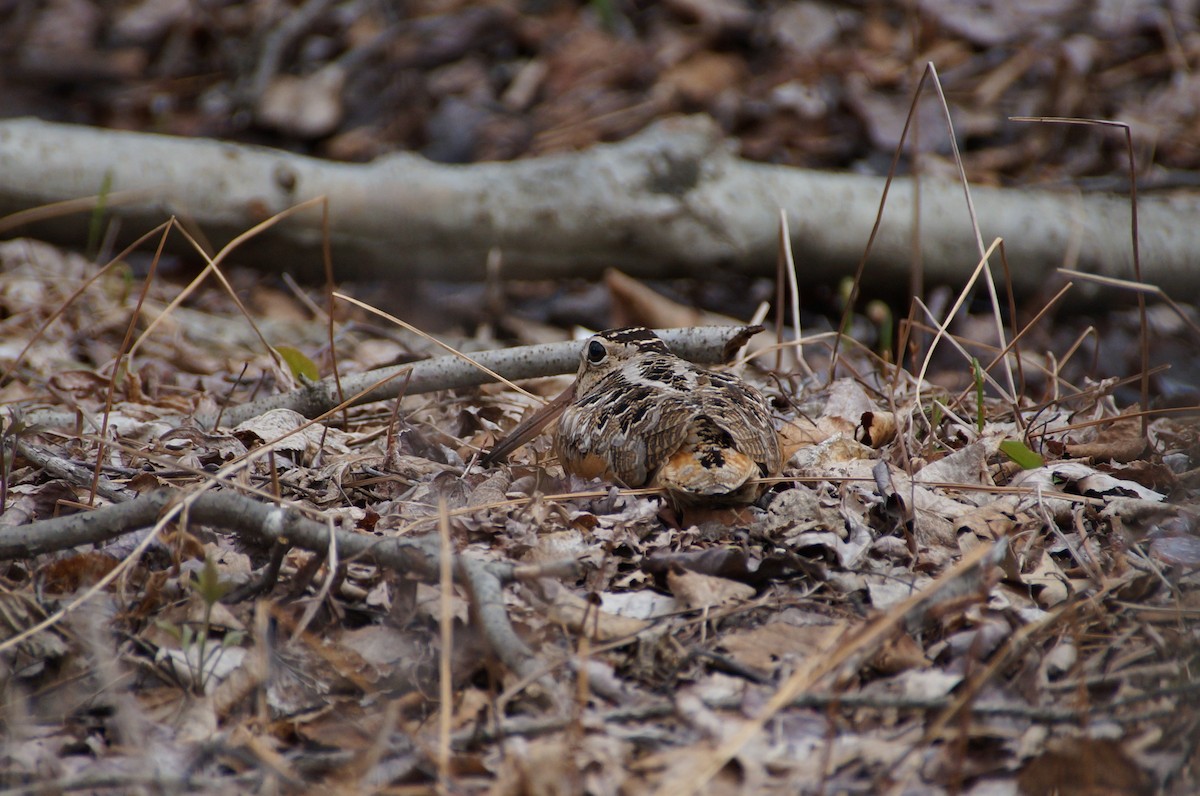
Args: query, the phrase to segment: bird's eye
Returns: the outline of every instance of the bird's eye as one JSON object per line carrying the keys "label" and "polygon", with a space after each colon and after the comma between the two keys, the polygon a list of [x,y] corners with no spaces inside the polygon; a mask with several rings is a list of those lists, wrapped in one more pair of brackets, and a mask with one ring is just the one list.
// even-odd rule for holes
{"label": "bird's eye", "polygon": [[603,344],[597,340],[592,340],[587,347],[586,357],[588,362],[593,365],[597,365],[603,362],[607,356],[607,351]]}

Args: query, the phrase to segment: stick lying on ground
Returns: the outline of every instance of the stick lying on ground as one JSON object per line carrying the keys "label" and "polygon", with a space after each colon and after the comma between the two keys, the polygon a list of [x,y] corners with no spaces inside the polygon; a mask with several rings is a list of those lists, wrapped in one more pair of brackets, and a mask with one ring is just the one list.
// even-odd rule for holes
{"label": "stick lying on ground", "polygon": [[[364,393],[352,403],[359,404],[390,399],[402,394],[414,394],[474,386],[495,380],[475,364],[482,365],[509,380],[516,380],[572,373],[578,368],[580,341],[562,342],[470,353],[471,362],[457,356],[443,356],[411,364],[379,369],[341,379],[342,393],[347,397]],[[760,327],[712,326],[664,330],[661,334],[663,340],[682,357],[704,363],[720,363],[728,360]],[[222,417],[222,424],[231,426],[275,408],[287,407],[311,418],[328,412],[340,403],[336,385],[331,378],[302,389],[227,409]],[[385,383],[371,390],[373,385],[386,379]]]}
{"label": "stick lying on ground", "polygon": [[[355,396],[354,405],[393,399],[402,393],[409,395],[475,386],[495,380],[477,366],[482,365],[510,381],[571,373],[577,370],[581,343],[577,341],[554,343],[478,352],[469,355],[475,364],[453,354],[409,364],[384,368],[341,378],[341,394],[348,398]],[[705,326],[664,330],[659,333],[668,346],[681,357],[703,364],[727,362],[760,327],[730,326]],[[221,416],[221,426],[231,427],[276,408],[291,409],[309,418],[315,418],[337,407],[342,402],[334,379],[324,379],[306,387],[227,408]],[[74,428],[79,416],[73,411],[34,409],[24,414],[26,424],[54,428]],[[215,421],[215,417],[196,418],[207,427]]]}
{"label": "stick lying on ground", "polygon": [[[483,279],[487,251],[502,250],[508,275],[522,278],[598,276],[613,264],[632,276],[703,275],[729,269],[773,276],[777,254],[779,208],[786,210],[796,259],[809,279],[830,281],[848,273],[859,260],[884,188],[881,177],[806,171],[737,159],[711,118],[699,116],[663,120],[624,142],[575,153],[507,163],[444,166],[404,152],[364,164],[332,163],[259,147],[89,128],[24,119],[0,121],[0,216],[96,194],[112,175],[106,208],[126,221],[121,230],[130,238],[176,214],[219,246],[271,215],[315,196],[328,196],[336,273],[340,277]],[[1062,264],[1107,276],[1129,277],[1129,204],[1127,198],[976,186],[973,193],[985,240],[1004,237],[1017,291],[1035,291]],[[1140,238],[1146,280],[1188,295],[1200,285],[1192,254],[1200,249],[1200,196],[1144,196],[1140,202]],[[975,266],[975,240],[959,183],[929,178],[920,183],[921,253],[927,279],[960,284]],[[322,213],[319,207],[287,220],[241,247],[242,259],[315,275],[321,274]],[[904,289],[912,252],[913,182],[901,178],[892,185],[885,218],[871,258],[872,272]],[[90,226],[78,214],[26,227],[27,217],[0,218],[0,234],[19,226],[23,233],[82,243]],[[90,213],[95,205],[84,203],[75,212]]]}
{"label": "stick lying on ground", "polygon": [[[0,560],[19,559],[89,543],[98,543],[154,525],[163,511],[175,500],[182,498],[184,493],[160,489],[125,502],[74,515],[49,519],[0,530]],[[252,543],[268,546],[284,540],[291,545],[322,554],[329,549],[327,524],[305,517],[301,512],[231,492],[210,492],[196,496],[188,511],[189,522],[208,525]],[[521,576],[521,567],[503,562],[484,562],[465,555],[455,556],[455,579],[468,585],[480,629],[501,661],[520,676],[528,676],[541,665],[513,630],[504,605],[501,587]],[[427,582],[436,583],[439,577],[439,541],[436,534],[388,539],[336,530],[339,555],[342,560],[356,557]],[[546,571],[563,568],[553,564]]]}

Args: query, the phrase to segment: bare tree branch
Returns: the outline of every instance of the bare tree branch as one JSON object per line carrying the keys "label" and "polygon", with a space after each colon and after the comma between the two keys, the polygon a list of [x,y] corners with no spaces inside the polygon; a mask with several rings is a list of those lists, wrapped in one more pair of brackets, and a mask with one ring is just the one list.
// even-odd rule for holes
{"label": "bare tree branch", "polygon": [[[171,502],[182,497],[182,493],[160,490],[124,502],[87,512],[0,529],[0,560],[17,559],[91,543],[97,543],[153,525]],[[329,549],[327,525],[309,518],[296,509],[284,508],[232,492],[208,492],[197,496],[188,511],[189,521],[237,534],[242,540],[268,546],[286,538],[288,544],[321,553]],[[532,652],[516,634],[506,613],[501,586],[517,577],[517,566],[501,562],[483,562],[464,555],[455,557],[455,579],[467,585],[481,631],[502,663],[524,678],[540,666]],[[337,546],[343,559],[356,557],[427,582],[437,582],[439,575],[439,547],[436,535],[387,539],[337,530]]]}
{"label": "bare tree branch", "polygon": [[[449,355],[410,364],[379,369],[341,379],[342,392],[347,398],[362,393],[353,403],[358,404],[392,399],[401,394],[415,394],[480,385],[495,380],[476,365],[457,356]],[[519,380],[574,372],[578,368],[580,345],[576,340],[472,353],[470,359],[510,380]],[[711,326],[663,330],[658,334],[678,356],[702,363],[720,363],[731,357],[730,347],[740,347],[759,327]],[[326,379],[295,391],[270,397],[226,409],[221,422],[230,427],[274,409],[289,408],[311,418],[328,412],[339,404],[337,385],[333,379]]]}
{"label": "bare tree branch", "polygon": [[[814,172],[743,161],[733,154],[710,118],[698,116],[664,120],[626,141],[577,153],[506,163],[445,166],[402,152],[365,164],[333,163],[258,147],[80,127],[25,119],[0,121],[0,214],[16,213],[54,202],[94,195],[112,174],[108,209],[125,220],[124,231],[131,236],[175,214],[197,225],[219,246],[272,214],[318,195],[329,196],[334,261],[340,277],[482,279],[488,250],[501,248],[509,273],[528,277],[595,276],[615,264],[634,276],[700,275],[720,268],[769,275],[775,271],[779,209],[786,209],[797,264],[809,279],[835,280],[857,263],[874,220],[884,181],[875,177]],[[1061,265],[1114,277],[1130,277],[1129,204],[1126,198],[976,186],[973,192],[985,240],[1004,237],[1018,290],[1035,290]],[[1147,280],[1185,293],[1200,281],[1192,260],[1200,245],[1200,199],[1190,194],[1142,198],[1140,235]],[[961,282],[975,265],[974,239],[958,183],[929,178],[921,184],[921,251],[928,280]],[[243,256],[294,271],[321,273],[321,210],[317,208],[287,220],[245,245]],[[871,261],[872,271],[900,281],[910,262],[913,183],[901,178],[892,186],[889,205]],[[22,228],[57,241],[83,241],[88,227],[77,215]],[[25,222],[0,218],[0,233]]]}

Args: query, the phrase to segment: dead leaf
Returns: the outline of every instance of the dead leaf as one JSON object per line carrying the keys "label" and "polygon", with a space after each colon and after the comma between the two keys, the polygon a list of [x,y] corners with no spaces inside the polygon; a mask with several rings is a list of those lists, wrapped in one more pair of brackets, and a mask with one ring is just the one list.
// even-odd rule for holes
{"label": "dead leaf", "polygon": [[255,443],[272,443],[276,450],[294,452],[303,455],[302,461],[308,462],[323,452],[327,454],[347,454],[351,451],[347,444],[348,436],[345,432],[316,423],[311,423],[299,413],[289,409],[273,409],[259,416],[246,421],[234,428],[232,433],[244,442],[249,447]]}
{"label": "dead leaf", "polygon": [[1018,777],[1018,785],[1022,796],[1107,796],[1150,794],[1155,791],[1152,778],[1135,763],[1119,742],[1105,739],[1072,738],[1053,741],[1046,750],[1025,765]]}
{"label": "dead leaf", "polygon": [[44,590],[52,594],[72,594],[83,588],[93,585],[118,565],[119,561],[107,553],[93,552],[72,555],[50,562],[38,572]]}
{"label": "dead leaf", "polygon": [[821,443],[830,437],[835,431],[825,428],[806,418],[802,418],[795,421],[785,422],[779,430],[780,443],[783,456],[785,462],[789,461],[794,453],[804,447]]}
{"label": "dead leaf", "polygon": [[719,95],[731,89],[742,80],[745,67],[742,59],[731,55],[708,51],[700,51],[687,60],[675,65],[662,74],[658,88],[692,105],[706,105],[716,100]]}
{"label": "dead leaf", "polygon": [[894,413],[886,411],[868,411],[863,414],[858,428],[855,435],[856,439],[866,445],[878,448],[892,441],[896,436],[898,427]]}
{"label": "dead leaf", "polygon": [[800,660],[816,652],[818,643],[824,638],[826,628],[821,625],[810,625],[798,626],[782,621],[774,621],[750,630],[737,630],[721,634],[718,645],[738,662],[763,672],[778,671],[783,665],[793,669]]}
{"label": "dead leaf", "polygon": [[530,741],[521,738],[513,739],[505,756],[491,793],[495,796],[570,796],[583,792],[582,772],[576,761],[576,748],[567,738],[558,736]]}
{"label": "dead leaf", "polygon": [[542,601],[539,606],[549,620],[562,624],[577,633],[585,633],[591,638],[604,641],[632,637],[649,627],[651,623],[639,619],[613,614],[560,586],[547,581],[542,587]]}
{"label": "dead leaf", "polygon": [[285,74],[275,76],[260,98],[257,109],[257,117],[260,123],[290,135],[302,138],[318,138],[333,132],[340,125],[344,111],[341,98],[346,75],[340,65],[333,63],[303,77]]}
{"label": "dead leaf", "polygon": [[908,633],[903,633],[886,641],[870,660],[868,664],[882,675],[892,675],[913,669],[923,669],[933,665],[919,645]]}
{"label": "dead leaf", "polygon": [[[1164,495],[1144,487],[1133,481],[1118,479],[1091,466],[1078,462],[1060,462],[1036,469],[1022,471],[1012,480],[1012,485],[1058,492],[1069,491],[1088,496],[1106,498],[1137,498],[1142,500],[1161,501],[1165,499]],[[1056,516],[1061,512],[1069,510],[1072,504],[1064,500],[1045,498],[1046,503],[1054,508]]]}
{"label": "dead leaf", "polygon": [[687,609],[711,608],[726,604],[743,602],[752,599],[757,592],[754,588],[739,582],[689,571],[677,566],[667,570],[667,583],[672,592]]}
{"label": "dead leaf", "polygon": [[[611,268],[605,271],[604,280],[612,299],[615,326],[641,325],[650,328],[664,328],[692,326],[703,322],[704,312],[672,300],[652,289],[639,280],[630,277],[618,270]],[[722,318],[719,322],[734,324],[735,320]]]}

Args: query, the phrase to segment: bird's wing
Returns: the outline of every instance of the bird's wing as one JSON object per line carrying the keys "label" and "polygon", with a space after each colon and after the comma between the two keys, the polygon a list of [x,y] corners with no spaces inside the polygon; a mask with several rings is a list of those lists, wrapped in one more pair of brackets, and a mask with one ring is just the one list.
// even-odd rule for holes
{"label": "bird's wing", "polygon": [[735,450],[745,454],[764,467],[771,474],[778,473],[782,466],[778,437],[764,398],[758,390],[742,381],[727,374],[714,373],[711,386],[700,393],[705,410],[705,414],[732,437]]}

